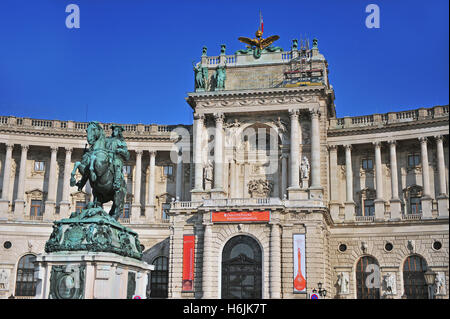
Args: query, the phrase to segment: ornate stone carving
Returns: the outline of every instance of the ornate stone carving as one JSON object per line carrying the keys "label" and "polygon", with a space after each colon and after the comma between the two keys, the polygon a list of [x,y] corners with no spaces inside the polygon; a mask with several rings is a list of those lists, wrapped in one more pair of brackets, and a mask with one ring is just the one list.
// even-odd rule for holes
{"label": "ornate stone carving", "polygon": [[9,287],[10,269],[0,269],[0,291],[4,290],[8,290],[9,288]]}
{"label": "ornate stone carving", "polygon": [[445,273],[443,272],[437,272],[436,278],[435,281],[435,295],[446,295],[446,290]]}
{"label": "ornate stone carving", "polygon": [[250,194],[252,198],[263,198],[270,197],[270,195],[272,191],[273,186],[273,182],[265,180],[259,179],[257,180],[253,180],[248,183],[248,191]]}

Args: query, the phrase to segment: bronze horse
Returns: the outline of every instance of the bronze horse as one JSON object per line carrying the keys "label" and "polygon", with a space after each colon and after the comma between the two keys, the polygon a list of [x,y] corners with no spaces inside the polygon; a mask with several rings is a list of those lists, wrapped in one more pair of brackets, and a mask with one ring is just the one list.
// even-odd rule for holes
{"label": "bronze horse", "polygon": [[[89,147],[83,155],[81,162],[76,162],[73,170],[71,174],[70,186],[78,186],[78,190],[82,190],[88,179],[91,186],[94,198],[91,206],[96,207],[103,207],[103,204],[112,200],[113,204],[109,213],[110,216],[117,220],[123,211],[124,201],[126,194],[126,186],[125,179],[121,178],[120,186],[116,191],[113,186],[114,182],[114,170],[112,157],[116,155],[112,151],[107,149],[106,138],[102,126],[97,122],[90,122],[86,130]],[[81,180],[77,182],[75,176],[77,168],[82,176]]]}

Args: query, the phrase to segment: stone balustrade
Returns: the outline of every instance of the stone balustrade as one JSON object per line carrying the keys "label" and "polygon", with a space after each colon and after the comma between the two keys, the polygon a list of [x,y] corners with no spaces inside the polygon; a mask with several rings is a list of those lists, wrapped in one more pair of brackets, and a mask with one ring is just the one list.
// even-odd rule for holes
{"label": "stone balustrade", "polygon": [[[88,126],[89,122],[60,121],[58,120],[46,120],[38,119],[22,118],[11,116],[0,116],[0,127],[5,127],[13,129],[23,129],[42,130],[72,132],[76,133],[80,132],[84,133]],[[190,125],[163,125],[151,124],[147,125],[143,124],[121,124],[124,128],[125,134],[126,136],[139,135],[167,135],[169,136],[174,129],[179,126],[189,129]],[[106,132],[110,131],[110,126],[117,123],[101,123],[101,124]]]}
{"label": "stone balustrade", "polygon": [[412,110],[397,112],[391,112],[383,114],[375,114],[363,116],[336,118],[329,119],[329,127],[331,130],[336,129],[342,129],[360,127],[373,126],[377,127],[392,124],[417,121],[429,119],[434,119],[448,117],[449,111],[448,112],[448,106],[436,106],[432,108],[423,108]]}

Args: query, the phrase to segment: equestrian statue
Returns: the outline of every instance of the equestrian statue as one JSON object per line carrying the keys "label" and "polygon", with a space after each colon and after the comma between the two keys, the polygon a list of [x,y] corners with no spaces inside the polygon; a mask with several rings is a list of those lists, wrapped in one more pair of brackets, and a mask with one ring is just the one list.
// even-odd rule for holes
{"label": "equestrian statue", "polygon": [[[97,121],[91,121],[86,130],[89,147],[85,151],[80,162],[76,162],[72,171],[70,181],[71,186],[77,186],[80,191],[89,179],[93,194],[93,201],[90,208],[101,208],[104,203],[111,201],[113,202],[109,215],[117,220],[122,213],[126,194],[126,184],[123,173],[123,162],[129,159],[130,155],[122,134],[124,128],[116,124],[111,126],[112,133],[111,137],[106,137],[102,126]],[[76,181],[75,176],[77,169],[82,176],[80,181]]]}

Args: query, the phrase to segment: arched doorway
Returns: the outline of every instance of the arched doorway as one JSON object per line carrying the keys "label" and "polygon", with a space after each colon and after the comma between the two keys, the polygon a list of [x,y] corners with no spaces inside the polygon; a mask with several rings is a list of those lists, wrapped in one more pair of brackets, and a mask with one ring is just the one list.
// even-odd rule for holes
{"label": "arched doorway", "polygon": [[428,299],[428,291],[426,283],[424,274],[427,270],[427,264],[424,258],[417,255],[413,255],[408,257],[405,261],[404,265],[403,270],[404,292],[408,299]]}
{"label": "arched doorway", "polygon": [[262,252],[260,247],[256,240],[248,236],[241,235],[231,238],[226,244],[222,253],[222,285],[221,296],[225,299],[239,299],[262,298]]}
{"label": "arched doorway", "polygon": [[20,258],[18,265],[16,279],[16,283],[15,296],[36,296],[36,288],[37,280],[35,276],[36,265],[35,264],[36,256],[32,254],[27,254]]}
{"label": "arched doorway", "polygon": [[360,258],[356,266],[356,277],[357,299],[380,299],[380,294],[381,278],[379,269],[379,265],[377,261],[374,257],[370,256],[365,256]]}

